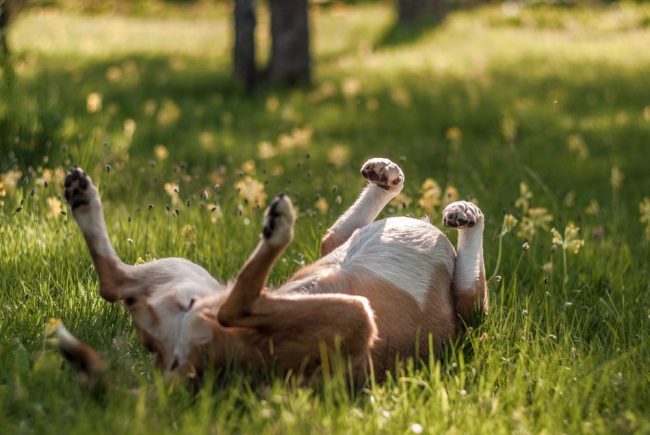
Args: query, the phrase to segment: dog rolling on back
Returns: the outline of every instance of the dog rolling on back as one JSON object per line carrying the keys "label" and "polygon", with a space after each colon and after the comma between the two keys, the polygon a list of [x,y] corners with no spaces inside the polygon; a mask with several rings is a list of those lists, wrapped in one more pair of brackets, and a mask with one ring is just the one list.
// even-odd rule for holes
{"label": "dog rolling on back", "polygon": [[[294,212],[289,197],[279,194],[266,211],[261,241],[232,283],[223,284],[198,265],[179,258],[162,259],[136,266],[124,264],[115,253],[107,234],[100,197],[90,178],[80,168],[73,169],[65,179],[65,196],[87,244],[99,278],[100,295],[109,302],[121,302],[130,313],[145,345],[155,356],[158,367],[168,374],[182,375],[235,361],[247,366],[274,365],[282,370],[313,372],[319,366],[323,348],[339,352],[349,359],[352,375],[357,382],[362,382],[371,366],[379,379],[393,368],[398,358],[437,351],[475,320],[475,313],[487,312],[487,293],[482,250],[483,214],[473,203],[461,201],[448,205],[443,212],[443,225],[459,229],[458,245],[456,251],[441,231],[424,220],[398,216],[374,222],[380,211],[403,189],[404,175],[399,166],[387,159],[376,158],[364,163],[361,173],[369,182],[357,200],[326,233],[321,245],[321,259],[304,267],[277,289],[266,288],[266,282],[273,265],[293,238]],[[67,354],[83,359],[89,352],[73,352],[68,345]]]}

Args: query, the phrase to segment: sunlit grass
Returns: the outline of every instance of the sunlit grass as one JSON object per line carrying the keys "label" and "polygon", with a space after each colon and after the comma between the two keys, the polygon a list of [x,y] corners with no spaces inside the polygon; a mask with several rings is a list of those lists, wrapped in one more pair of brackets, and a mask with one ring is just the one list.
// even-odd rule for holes
{"label": "sunlit grass", "polygon": [[[650,34],[645,5],[593,10],[569,10],[488,8],[455,14],[440,26],[399,39],[390,36],[391,11],[385,6],[332,7],[313,12],[316,79],[312,87],[300,90],[265,89],[247,96],[230,80],[228,10],[202,5],[210,10],[197,19],[186,9],[176,17],[166,9],[149,19],[137,14],[89,17],[68,11],[28,11],[12,28],[15,82],[0,85],[0,174],[0,432],[272,432],[432,433],[589,432],[646,432],[650,430],[649,323],[650,164],[647,158],[650,141]],[[300,387],[270,375],[251,385],[249,373],[234,371],[225,379],[208,380],[196,397],[188,389],[165,386],[142,349],[123,309],[100,300],[94,271],[78,230],[62,203],[62,173],[77,163],[91,174],[104,199],[108,229],[118,254],[128,263],[181,255],[202,265],[223,281],[233,277],[257,241],[263,207],[276,192],[288,192],[300,212],[295,241],[273,271],[274,284],[318,257],[318,239],[363,187],[357,168],[366,157],[384,155],[399,161],[408,179],[403,193],[383,214],[428,215],[438,223],[443,204],[457,197],[475,199],[486,214],[485,251],[491,290],[490,314],[482,325],[439,360],[409,361],[387,383],[351,393],[336,378],[321,388]],[[91,398],[77,389],[72,373],[57,354],[44,348],[43,328],[50,317],[62,318],[70,330],[100,350],[110,362],[111,385],[104,399]],[[262,44],[267,25],[265,17],[259,26]]]}

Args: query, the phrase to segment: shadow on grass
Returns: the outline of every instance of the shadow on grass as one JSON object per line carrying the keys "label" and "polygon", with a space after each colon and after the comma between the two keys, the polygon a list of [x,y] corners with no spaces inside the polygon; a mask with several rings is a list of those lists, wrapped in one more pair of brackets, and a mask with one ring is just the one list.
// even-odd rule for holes
{"label": "shadow on grass", "polygon": [[[566,69],[549,70],[543,58],[518,59],[518,65],[499,64],[484,72],[481,80],[403,72],[398,78],[364,77],[363,91],[345,94],[340,76],[329,77],[309,90],[271,89],[248,95],[230,78],[229,70],[208,64],[198,58],[131,56],[108,61],[82,62],[61,59],[37,59],[33,76],[20,76],[0,101],[0,171],[15,165],[42,165],[44,156],[66,164],[82,163],[87,165],[129,159],[141,163],[154,158],[154,148],[158,143],[169,149],[169,162],[214,169],[220,165],[239,167],[244,160],[255,159],[269,171],[275,165],[291,166],[283,177],[290,180],[302,175],[303,170],[293,166],[307,154],[321,165],[313,165],[313,176],[324,176],[334,170],[355,170],[359,161],[371,155],[405,156],[404,168],[418,181],[430,176],[453,182],[464,194],[494,199],[494,206],[506,207],[494,192],[513,190],[532,171],[548,184],[549,192],[562,196],[570,190],[584,189],[587,196],[607,187],[606,178],[613,164],[619,165],[630,179],[643,180],[622,194],[636,196],[649,189],[644,160],[631,157],[644,154],[650,136],[650,124],[642,118],[647,101],[650,101],[650,82],[642,69],[620,70],[610,64],[567,65]],[[589,160],[581,160],[567,147],[568,136],[577,135],[588,145]],[[324,163],[336,158],[331,148],[343,146],[347,151],[345,162]],[[274,157],[260,160],[261,143],[270,143]],[[605,179],[604,186],[594,184],[595,179]]]}
{"label": "shadow on grass", "polygon": [[442,20],[439,21],[421,20],[414,23],[406,24],[395,23],[391,25],[379,39],[376,44],[376,48],[380,49],[387,48],[393,48],[414,43],[425,34],[436,29],[442,24]]}

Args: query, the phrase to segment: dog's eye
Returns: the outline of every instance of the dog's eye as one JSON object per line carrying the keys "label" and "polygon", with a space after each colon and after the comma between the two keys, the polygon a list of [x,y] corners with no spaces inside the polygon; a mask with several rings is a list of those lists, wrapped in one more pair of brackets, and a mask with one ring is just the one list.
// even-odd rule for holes
{"label": "dog's eye", "polygon": [[179,363],[177,356],[173,361],[170,367],[170,371],[174,371],[177,367],[178,369]]}
{"label": "dog's eye", "polygon": [[132,306],[136,301],[137,300],[133,297],[129,297],[124,300],[126,305],[128,306]]}
{"label": "dog's eye", "polygon": [[195,300],[196,299],[192,298],[189,303],[188,307],[185,309],[188,310],[192,309],[193,306],[195,302]]}

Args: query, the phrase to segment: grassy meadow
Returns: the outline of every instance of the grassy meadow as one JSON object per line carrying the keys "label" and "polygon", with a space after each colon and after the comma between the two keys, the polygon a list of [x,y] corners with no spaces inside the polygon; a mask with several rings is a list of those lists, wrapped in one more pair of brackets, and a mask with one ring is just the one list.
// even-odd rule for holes
{"label": "grassy meadow", "polygon": [[[389,5],[335,6],[311,11],[315,79],[310,89],[263,89],[249,96],[230,78],[230,11],[204,2],[196,7],[169,6],[144,13],[132,10],[94,15],[71,9],[27,9],[8,33],[14,56],[0,77],[0,433],[375,433],[650,433],[650,7],[626,5],[596,9],[499,6],[454,13],[439,27],[394,30]],[[350,392],[335,376],[321,387],[305,387],[269,374],[260,383],[236,369],[193,394],[189,388],[165,384],[140,345],[124,309],[100,300],[95,273],[81,236],[62,199],[62,179],[67,168],[78,164],[91,174],[103,197],[110,236],[119,255],[128,263],[179,255],[201,264],[222,281],[233,277],[257,242],[264,205],[278,192],[288,192],[300,212],[295,241],[272,272],[276,284],[318,256],[319,238],[364,186],[358,170],[365,158],[384,155],[399,162],[407,175],[404,193],[383,213],[432,217],[438,223],[443,205],[454,198],[474,199],[486,214],[485,254],[490,286],[490,313],[483,323],[438,360],[409,361],[385,383]],[[72,332],[98,349],[108,359],[110,387],[102,398],[94,398],[78,388],[73,372],[43,340],[49,318],[60,318]],[[268,17],[259,20],[260,62],[266,57]]]}

